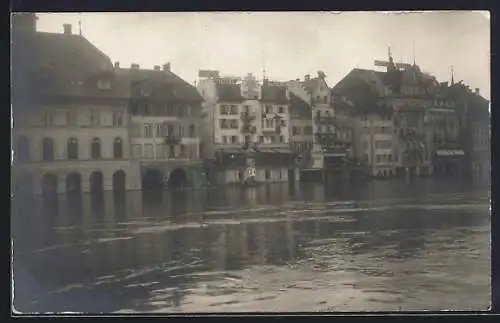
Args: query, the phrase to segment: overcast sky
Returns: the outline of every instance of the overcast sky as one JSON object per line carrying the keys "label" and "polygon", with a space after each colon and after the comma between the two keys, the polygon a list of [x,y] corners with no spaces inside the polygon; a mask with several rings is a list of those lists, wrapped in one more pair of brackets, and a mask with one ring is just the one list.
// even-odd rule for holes
{"label": "overcast sky", "polygon": [[479,87],[483,96],[490,99],[490,23],[487,14],[478,12],[439,12],[392,14],[370,12],[324,13],[319,12],[242,13],[87,13],[39,14],[38,31],[62,32],[64,23],[72,23],[74,34],[79,32],[78,21],[81,20],[82,34],[115,61],[119,61],[123,67],[137,62],[143,69],[170,62],[175,73],[191,83],[196,80],[199,69],[218,69],[222,75],[243,76],[250,72],[261,78],[264,65],[268,78],[275,80],[287,80],[301,78],[307,74],[315,75],[319,69],[326,73],[329,85],[333,86],[354,67],[373,69],[374,59],[386,60],[389,45],[396,61],[412,63],[414,58],[423,71],[433,74],[441,81],[449,81],[453,64],[456,81],[463,80],[473,88]]}

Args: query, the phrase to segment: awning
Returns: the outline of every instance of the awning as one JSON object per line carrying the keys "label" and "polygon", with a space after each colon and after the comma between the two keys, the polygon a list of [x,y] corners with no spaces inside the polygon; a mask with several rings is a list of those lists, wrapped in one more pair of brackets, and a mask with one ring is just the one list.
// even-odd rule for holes
{"label": "awning", "polygon": [[464,156],[465,154],[463,150],[437,150],[436,153],[436,155],[440,157],[457,156]]}

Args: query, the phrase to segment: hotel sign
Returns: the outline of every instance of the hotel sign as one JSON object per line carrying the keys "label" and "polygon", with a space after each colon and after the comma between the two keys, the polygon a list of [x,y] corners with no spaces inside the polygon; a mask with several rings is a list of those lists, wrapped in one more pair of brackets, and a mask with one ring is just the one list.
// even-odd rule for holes
{"label": "hotel sign", "polygon": [[464,156],[465,154],[463,150],[437,150],[436,153],[436,155],[440,157],[457,156]]}

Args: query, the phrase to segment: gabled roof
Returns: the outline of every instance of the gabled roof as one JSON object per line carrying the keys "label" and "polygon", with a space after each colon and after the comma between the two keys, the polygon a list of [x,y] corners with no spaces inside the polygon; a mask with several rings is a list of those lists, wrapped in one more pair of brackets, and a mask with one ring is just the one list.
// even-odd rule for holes
{"label": "gabled roof", "polygon": [[290,106],[290,112],[293,113],[294,111],[302,118],[311,119],[312,117],[312,110],[308,103],[304,101],[300,98],[291,92],[289,94],[290,100],[289,98]]}
{"label": "gabled roof", "polygon": [[241,92],[241,88],[239,84],[225,84],[217,83],[216,81],[216,89],[219,103],[220,102],[242,102],[246,99],[242,96]]}
{"label": "gabled roof", "polygon": [[201,95],[194,86],[188,83],[171,71],[161,70],[134,69],[130,68],[121,68],[116,70],[119,79],[128,85],[130,98],[135,96],[139,93],[134,93],[134,90],[141,88],[148,93],[148,99],[153,100],[173,100],[199,102],[204,101]]}
{"label": "gabled roof", "polygon": [[324,79],[325,78],[316,77],[315,78],[311,78],[302,82],[303,87],[310,93],[313,93],[320,82],[325,84],[328,88],[328,85]]}
{"label": "gabled roof", "polygon": [[[106,92],[105,96],[111,96],[118,95],[113,90],[104,92],[100,91],[95,87],[88,86],[91,79],[96,76],[106,74],[111,75],[113,67],[111,61],[108,57],[85,38],[79,35],[38,32],[17,33],[13,42],[13,82],[23,80],[26,86],[25,90],[31,91],[35,94],[69,96],[79,96],[100,95]],[[24,74],[25,79],[18,74]]]}
{"label": "gabled roof", "polygon": [[282,104],[286,104],[288,103],[287,94],[287,90],[285,86],[271,86],[264,84],[261,88],[262,94],[261,98],[261,102],[275,103]]}

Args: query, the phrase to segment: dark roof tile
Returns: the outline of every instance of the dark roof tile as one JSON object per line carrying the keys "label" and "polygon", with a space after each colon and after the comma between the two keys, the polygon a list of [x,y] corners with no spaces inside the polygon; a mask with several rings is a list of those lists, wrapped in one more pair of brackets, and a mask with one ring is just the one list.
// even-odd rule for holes
{"label": "dark roof tile", "polygon": [[218,97],[219,102],[241,102],[245,100],[242,95],[240,85],[236,84],[226,84],[216,83],[216,89]]}
{"label": "dark roof tile", "polygon": [[261,89],[262,89],[262,94],[261,101],[264,102],[271,103],[286,104],[288,103],[286,87],[284,86],[275,86],[263,85]]}

